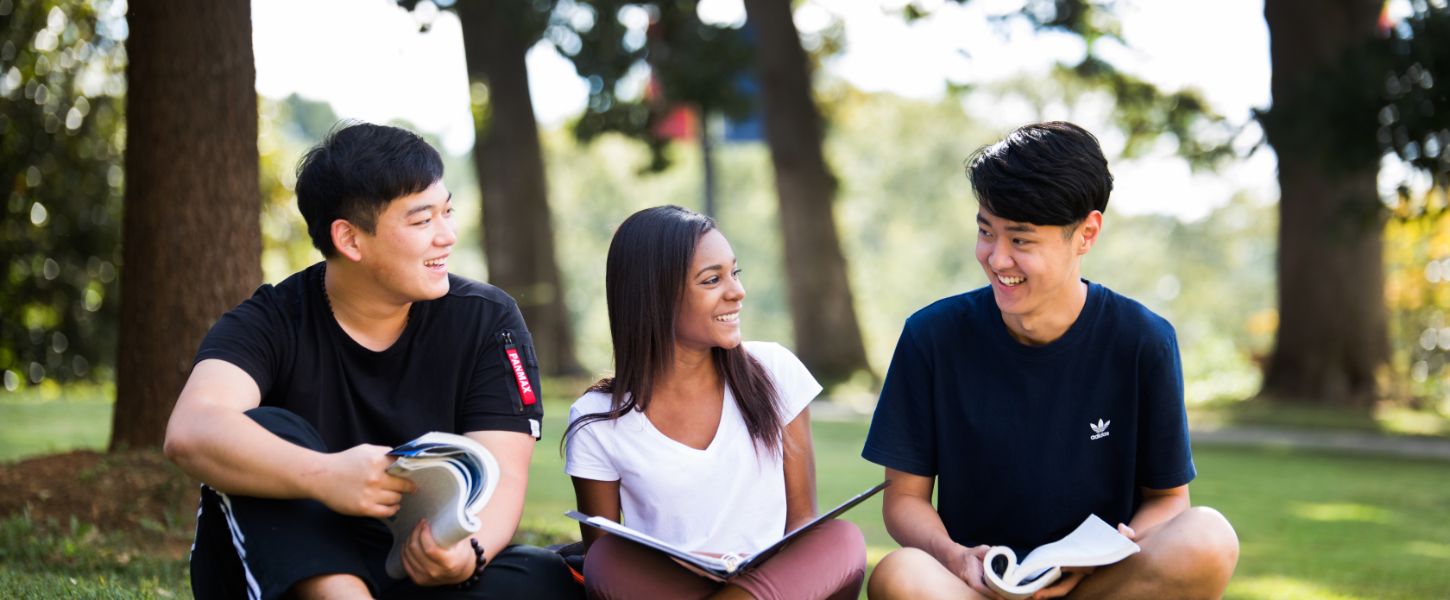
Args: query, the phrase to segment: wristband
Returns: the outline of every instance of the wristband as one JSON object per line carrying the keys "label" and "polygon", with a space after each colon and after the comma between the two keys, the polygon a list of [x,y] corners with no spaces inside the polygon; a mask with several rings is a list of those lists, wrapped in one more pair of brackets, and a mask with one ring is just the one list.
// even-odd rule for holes
{"label": "wristband", "polygon": [[478,583],[488,562],[484,549],[480,543],[474,538],[470,538],[469,541],[475,556],[475,566],[472,573],[469,578],[457,584],[456,589],[463,590],[468,589]]}

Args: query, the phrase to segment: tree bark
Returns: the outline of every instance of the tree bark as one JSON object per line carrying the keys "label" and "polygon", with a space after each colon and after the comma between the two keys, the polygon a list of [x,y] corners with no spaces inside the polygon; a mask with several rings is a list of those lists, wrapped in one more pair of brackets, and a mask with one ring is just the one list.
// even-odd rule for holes
{"label": "tree bark", "polygon": [[758,34],[757,62],[763,99],[765,132],[774,167],[784,245],[790,304],[798,355],[816,376],[827,382],[839,382],[864,369],[869,371],[832,209],[836,183],[823,157],[821,119],[812,97],[809,66],[792,18],[791,3],[783,0],[746,0],[747,18]]}
{"label": "tree bark", "polygon": [[[1267,140],[1277,149],[1281,192],[1278,263],[1279,324],[1261,395],[1273,401],[1369,409],[1377,397],[1376,374],[1388,361],[1382,250],[1383,214],[1377,192],[1378,161],[1369,158],[1359,164],[1331,165],[1312,152],[1303,151],[1275,127],[1266,127]],[[1381,3],[1376,0],[1346,0],[1326,3],[1315,0],[1266,0],[1264,12],[1271,36],[1272,92],[1277,105],[1298,94],[1306,79],[1320,75],[1374,37]],[[1376,145],[1373,128],[1362,134],[1363,144]],[[1320,128],[1344,127],[1344,123],[1326,122],[1313,125]]]}
{"label": "tree bark", "polygon": [[530,34],[523,11],[532,10],[525,2],[490,1],[457,3],[470,80],[486,84],[489,96],[485,112],[475,111],[476,140],[473,156],[482,195],[482,221],[485,255],[490,282],[516,298],[533,339],[543,373],[553,375],[575,375],[584,373],[575,357],[570,322],[555,254],[544,167],[537,125],[530,97],[525,59],[528,49],[538,36]]}
{"label": "tree bark", "polygon": [[203,336],[220,315],[247,297],[261,281],[260,201],[257,141],[257,115],[250,7],[248,0],[193,2],[186,0],[136,0],[128,10],[128,83],[120,326],[111,450],[160,446],[171,409],[191,369],[191,361]]}

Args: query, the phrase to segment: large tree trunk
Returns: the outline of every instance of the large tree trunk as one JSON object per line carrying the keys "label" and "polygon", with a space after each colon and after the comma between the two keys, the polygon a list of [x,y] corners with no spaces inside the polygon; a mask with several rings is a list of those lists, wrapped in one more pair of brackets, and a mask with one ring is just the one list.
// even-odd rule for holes
{"label": "large tree trunk", "polygon": [[247,297],[261,281],[260,202],[257,141],[257,110],[249,0],[190,1],[186,0],[137,0],[129,8],[127,127],[119,347],[117,362],[117,396],[110,449],[160,447],[169,413],[190,371],[191,361],[203,335],[221,314]]}
{"label": "large tree trunk", "polygon": [[459,2],[457,8],[461,23],[470,80],[488,85],[488,105],[482,113],[476,111],[474,160],[482,196],[482,220],[485,253],[490,282],[511,294],[517,301],[533,338],[543,373],[555,375],[575,375],[583,372],[574,355],[570,323],[555,254],[544,166],[528,83],[525,56],[536,37],[526,25],[531,7],[525,2],[491,0]]}
{"label": "large tree trunk", "polygon": [[836,183],[823,158],[820,117],[812,99],[809,65],[792,18],[791,3],[784,0],[746,0],[747,18],[758,34],[757,64],[761,81],[765,131],[774,167],[784,245],[786,269],[797,353],[815,375],[828,382],[838,382],[868,368],[832,208]]}
{"label": "large tree trunk", "polygon": [[[1280,129],[1266,126],[1268,141],[1276,148],[1279,163],[1280,205],[1278,270],[1279,322],[1274,351],[1268,363],[1262,395],[1271,400],[1368,409],[1376,398],[1376,374],[1388,358],[1382,258],[1383,217],[1377,193],[1377,162],[1372,156],[1355,164],[1331,164]],[[1271,36],[1272,91],[1276,104],[1293,103],[1295,94],[1302,94],[1304,81],[1340,64],[1346,52],[1357,50],[1374,37],[1381,4],[1378,0],[1266,0],[1264,12]],[[1373,129],[1355,133],[1371,148],[1376,144]],[[1345,127],[1346,123],[1313,123],[1311,129]],[[1307,115],[1325,111],[1303,111]]]}

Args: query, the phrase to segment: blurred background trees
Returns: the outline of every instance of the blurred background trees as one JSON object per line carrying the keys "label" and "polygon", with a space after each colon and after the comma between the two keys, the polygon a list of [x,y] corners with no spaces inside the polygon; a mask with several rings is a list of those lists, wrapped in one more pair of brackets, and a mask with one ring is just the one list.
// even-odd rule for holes
{"label": "blurred background trees", "polygon": [[[788,341],[842,400],[871,401],[872,374],[884,368],[904,317],[930,301],[986,283],[970,252],[973,210],[961,160],[1002,132],[969,107],[975,98],[1023,99],[1051,119],[1106,104],[1114,164],[1164,146],[1205,169],[1241,160],[1246,149],[1229,145],[1250,124],[1226,122],[1193,89],[1161,90],[1118,68],[1097,49],[1120,43],[1113,4],[1072,0],[1029,1],[991,18],[1078,37],[1086,50],[1047,75],[953,86],[939,101],[863,92],[819,69],[850,40],[839,26],[803,32],[762,27],[762,3],[747,2],[733,24],[700,19],[698,3],[552,0],[436,4],[400,1],[425,28],[441,7],[459,16],[475,129],[472,151],[445,152],[450,190],[483,200],[478,220],[464,222],[453,270],[500,285],[520,299],[544,361],[554,374],[600,373],[610,369],[602,286],[604,255],[612,229],[633,210],[669,202],[706,210],[705,189],[747,272],[749,337]],[[117,421],[126,445],[146,445],[174,398],[204,327],[263,280],[275,280],[318,259],[307,243],[292,193],[297,158],[337,121],[332,105],[298,96],[256,99],[236,24],[246,19],[213,6],[174,14],[196,32],[228,22],[229,36],[205,34],[207,50],[126,49],[152,23],[103,0],[0,1],[0,180],[6,195],[0,234],[5,283],[0,288],[0,374],[7,391],[90,381],[118,383],[117,419],[147,415],[153,425]],[[1264,14],[1274,59],[1273,104],[1257,115],[1265,135],[1257,149],[1278,155],[1282,200],[1243,194],[1200,218],[1111,213],[1109,234],[1085,263],[1085,275],[1143,301],[1179,327],[1191,402],[1263,398],[1365,410],[1388,403],[1450,415],[1450,221],[1445,217],[1450,108],[1444,87],[1450,34],[1443,6],[1412,1],[1408,19],[1388,19],[1377,1],[1322,7],[1268,0]],[[539,125],[528,85],[528,51],[551,44],[589,87],[586,111],[562,125]],[[899,1],[886,17],[925,23],[941,3]],[[186,54],[215,69],[203,80],[185,78]],[[121,315],[122,281],[128,298],[141,298],[135,320]],[[122,192],[129,209],[125,262],[121,259]],[[780,27],[793,20],[781,4],[769,22]]]}
{"label": "blurred background trees", "polygon": [[455,6],[461,22],[473,102],[475,128],[474,163],[482,199],[483,248],[488,267],[488,281],[510,293],[517,301],[533,338],[543,372],[549,375],[577,375],[583,372],[575,357],[572,329],[565,301],[564,286],[555,255],[555,232],[539,139],[524,57],[546,28],[552,3],[516,2],[463,2]]}
{"label": "blurred background trees", "polygon": [[123,4],[40,1],[0,4],[0,180],[4,201],[0,232],[0,371],[5,389],[113,377],[119,308],[120,230],[125,129],[124,107],[127,27]]}
{"label": "blurred background trees", "polygon": [[[1440,150],[1450,139],[1450,96],[1434,82],[1450,75],[1450,55],[1444,34],[1450,31],[1450,14],[1444,6],[1418,1],[1411,18],[1400,24],[1388,23],[1382,2],[1367,0],[1330,5],[1292,0],[1266,0],[1265,17],[1270,29],[1274,105],[1261,115],[1267,142],[1275,148],[1279,163],[1280,213],[1278,268],[1279,317],[1274,349],[1266,368],[1263,395],[1273,400],[1369,410],[1385,391],[1385,370],[1391,356],[1387,327],[1383,236],[1389,207],[1399,205],[1402,218],[1442,211],[1447,159]],[[1384,156],[1393,155],[1434,178],[1439,204],[1410,198],[1407,191],[1383,199],[1378,187]]]}

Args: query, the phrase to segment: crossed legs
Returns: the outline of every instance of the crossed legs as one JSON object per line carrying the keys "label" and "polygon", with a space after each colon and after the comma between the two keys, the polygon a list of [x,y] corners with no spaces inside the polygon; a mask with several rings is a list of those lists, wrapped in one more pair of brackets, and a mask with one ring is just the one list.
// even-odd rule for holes
{"label": "crossed legs", "polygon": [[[1237,536],[1228,521],[1216,509],[1194,506],[1150,531],[1140,532],[1137,542],[1143,550],[1119,563],[1098,569],[1071,592],[1070,598],[1221,598],[1236,565],[1239,548]],[[914,548],[904,548],[887,555],[875,568],[868,586],[868,597],[876,599],[917,598],[976,599],[980,596],[929,554]]]}

